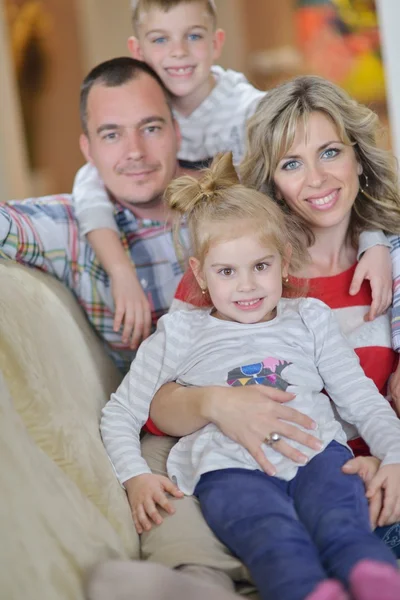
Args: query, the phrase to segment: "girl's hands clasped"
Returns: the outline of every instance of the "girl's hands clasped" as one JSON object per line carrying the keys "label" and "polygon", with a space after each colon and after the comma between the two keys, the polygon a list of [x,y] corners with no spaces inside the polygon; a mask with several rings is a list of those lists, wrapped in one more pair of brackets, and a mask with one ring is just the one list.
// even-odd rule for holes
{"label": "girl's hands clasped", "polygon": [[[311,430],[316,428],[315,422],[309,417],[292,408],[284,405],[295,397],[293,394],[262,385],[254,385],[231,388],[214,388],[214,397],[211,401],[211,419],[220,428],[223,433],[246,448],[264,471],[270,475],[275,475],[275,468],[265,457],[262,446],[266,439],[274,433],[318,451],[322,448],[321,442],[312,435],[301,430],[298,426]],[[283,439],[273,444],[274,450],[300,464],[305,464],[307,457]]]}

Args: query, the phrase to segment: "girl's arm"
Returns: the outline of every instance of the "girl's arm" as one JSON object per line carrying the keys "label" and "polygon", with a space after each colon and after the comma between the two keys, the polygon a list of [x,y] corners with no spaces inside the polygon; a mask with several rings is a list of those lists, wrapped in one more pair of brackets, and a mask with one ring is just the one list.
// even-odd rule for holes
{"label": "girl's arm", "polygon": [[[179,360],[179,349],[184,348],[187,343],[183,336],[175,331],[178,320],[174,315],[167,315],[159,320],[156,333],[142,344],[131,366],[130,370],[117,390],[103,409],[100,427],[103,441],[119,481],[123,484],[132,478],[144,474],[150,474],[151,470],[141,455],[140,438],[140,432],[149,415],[149,408],[154,394],[163,383],[176,379]],[[171,331],[173,335],[173,341],[170,341]],[[175,344],[178,337],[181,344]]]}
{"label": "girl's arm", "polygon": [[400,463],[400,422],[387,400],[381,395],[373,381],[365,375],[357,356],[344,337],[334,314],[326,305],[319,301],[308,299],[303,312],[304,319],[315,337],[316,351],[316,365],[324,383],[325,389],[335,404],[342,418],[355,426],[360,434],[369,446],[373,455],[382,460],[383,464]]}

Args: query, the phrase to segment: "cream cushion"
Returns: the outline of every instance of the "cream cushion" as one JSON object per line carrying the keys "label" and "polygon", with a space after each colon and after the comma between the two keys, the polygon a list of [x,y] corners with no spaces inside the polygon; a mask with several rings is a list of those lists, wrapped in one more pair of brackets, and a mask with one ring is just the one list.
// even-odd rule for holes
{"label": "cream cushion", "polygon": [[[9,395],[2,391],[1,445],[9,449],[10,461],[5,463],[2,449],[2,465],[6,464],[5,481],[1,483],[9,506],[20,506],[13,522],[1,524],[2,549],[4,537],[3,525],[15,541],[14,550],[21,543],[21,561],[18,568],[36,575],[36,563],[54,563],[53,579],[64,579],[62,563],[68,559],[70,570],[75,568],[76,578],[86,566],[111,550],[121,556],[139,558],[139,541],[134,528],[125,494],[116,479],[99,434],[100,411],[121,378],[72,294],[59,282],[44,273],[6,261],[0,261],[0,367]],[[79,598],[69,593],[64,595],[29,594],[29,598]],[[32,525],[32,535],[24,537],[28,520]],[[41,527],[40,546],[35,550],[34,541]],[[2,576],[12,576],[3,570],[2,560]],[[25,550],[22,541],[28,545]]]}

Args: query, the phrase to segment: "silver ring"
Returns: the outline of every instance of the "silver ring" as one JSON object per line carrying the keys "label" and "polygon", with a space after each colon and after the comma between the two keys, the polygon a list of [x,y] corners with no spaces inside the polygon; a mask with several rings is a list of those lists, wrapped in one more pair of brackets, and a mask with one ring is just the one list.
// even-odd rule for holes
{"label": "silver ring", "polygon": [[271,436],[266,437],[264,441],[266,445],[271,446],[277,442],[281,439],[281,437],[278,433],[274,432],[273,432],[269,435]]}

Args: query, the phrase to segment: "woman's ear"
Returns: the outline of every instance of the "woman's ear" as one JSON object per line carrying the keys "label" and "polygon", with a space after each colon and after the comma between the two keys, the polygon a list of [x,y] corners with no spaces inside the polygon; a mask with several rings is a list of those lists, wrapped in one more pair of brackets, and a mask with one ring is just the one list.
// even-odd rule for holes
{"label": "woman's ear", "polygon": [[189,265],[192,270],[198,284],[202,291],[207,289],[207,285],[202,273],[201,268],[200,262],[197,258],[193,257],[189,257]]}
{"label": "woman's ear", "polygon": [[363,172],[363,167],[361,163],[359,162],[358,161],[357,168],[357,173],[359,177]]}

